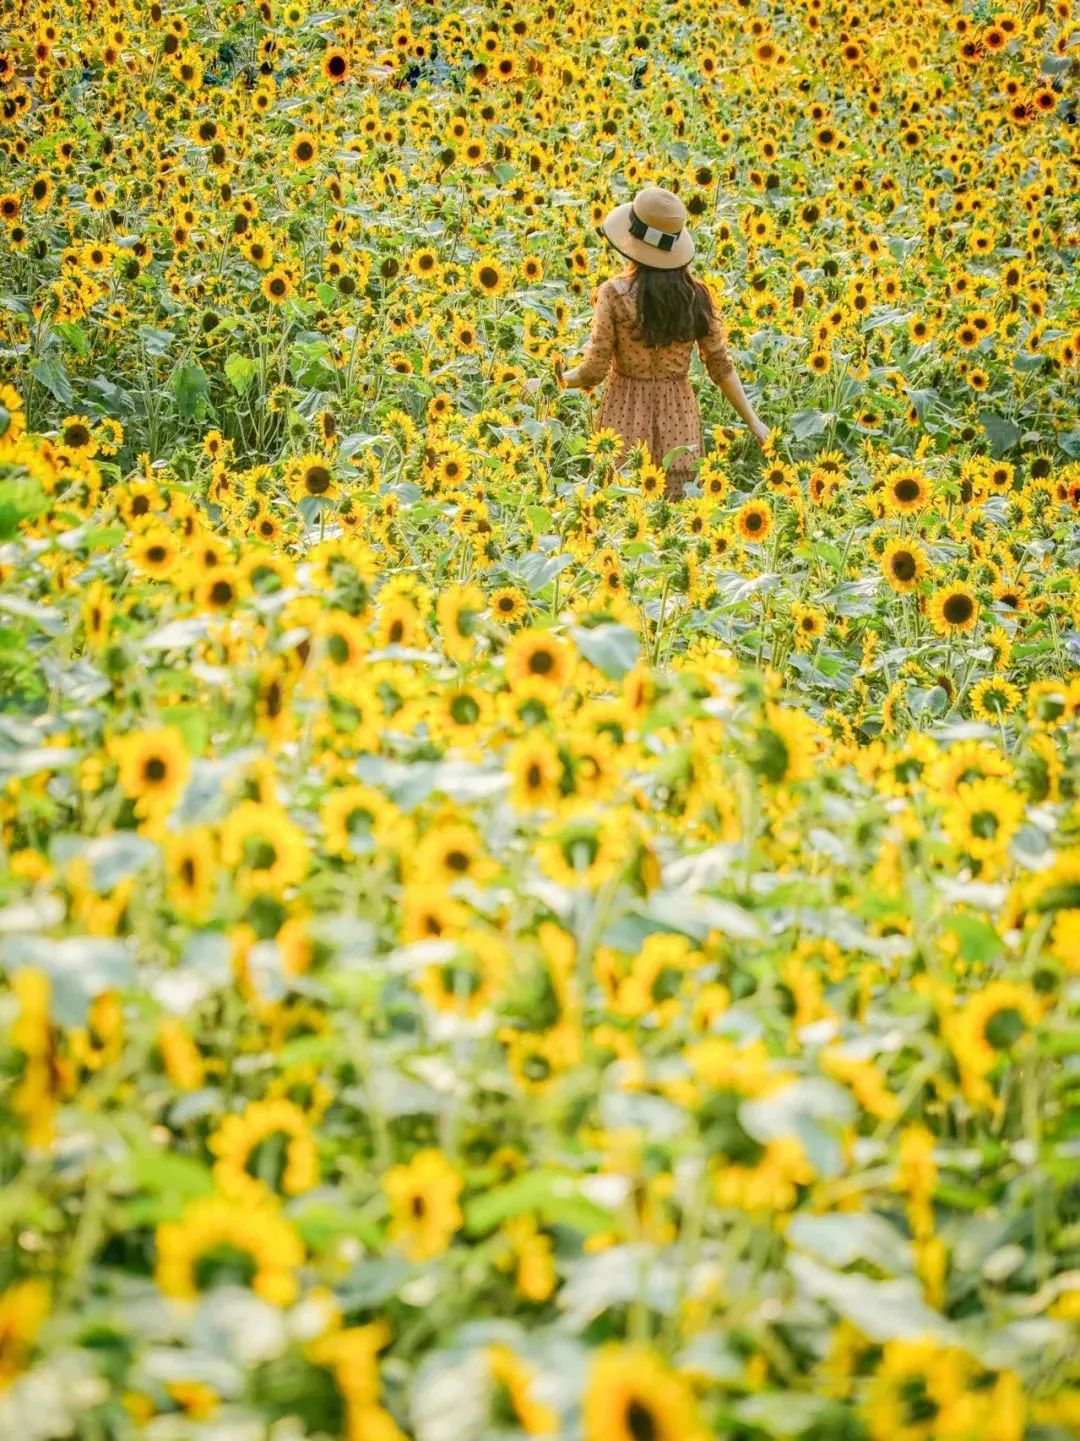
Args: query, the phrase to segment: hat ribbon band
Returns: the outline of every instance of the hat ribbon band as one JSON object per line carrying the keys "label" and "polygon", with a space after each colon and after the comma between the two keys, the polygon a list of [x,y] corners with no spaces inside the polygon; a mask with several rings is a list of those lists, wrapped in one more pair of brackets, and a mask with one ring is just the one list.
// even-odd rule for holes
{"label": "hat ribbon band", "polygon": [[674,233],[664,232],[643,222],[632,207],[629,218],[629,231],[633,237],[663,251],[670,251],[679,237],[681,231]]}

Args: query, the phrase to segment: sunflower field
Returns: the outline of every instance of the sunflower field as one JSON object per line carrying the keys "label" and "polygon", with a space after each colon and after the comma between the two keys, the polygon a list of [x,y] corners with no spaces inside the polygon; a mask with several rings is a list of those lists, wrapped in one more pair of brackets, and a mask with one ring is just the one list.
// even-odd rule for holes
{"label": "sunflower field", "polygon": [[[1080,1435],[1080,227],[1080,22],[1069,0],[613,0],[308,7],[306,0],[4,0],[0,44],[0,1436],[11,1441],[769,1441],[1063,1441]],[[654,182],[679,192],[746,388],[773,433],[760,450],[702,374],[708,452],[684,498],[666,498],[661,456],[613,464],[618,437],[590,427],[595,396],[558,390],[553,366],[581,354],[594,287],[621,263],[597,233],[607,210]]]}

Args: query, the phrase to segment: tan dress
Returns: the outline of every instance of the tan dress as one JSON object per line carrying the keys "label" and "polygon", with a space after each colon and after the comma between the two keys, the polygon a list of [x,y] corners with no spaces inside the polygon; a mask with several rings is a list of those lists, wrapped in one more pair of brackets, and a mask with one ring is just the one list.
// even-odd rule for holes
{"label": "tan dress", "polygon": [[693,447],[673,456],[667,468],[667,494],[672,497],[680,496],[702,453],[702,430],[697,398],[687,376],[695,342],[712,379],[718,384],[734,370],[721,320],[716,313],[709,335],[699,341],[682,342],[651,350],[632,335],[637,320],[633,278],[624,276],[605,281],[596,291],[594,316],[590,336],[581,363],[564,375],[564,382],[587,390],[607,377],[603,397],[594,417],[594,429],[608,428],[617,431],[624,441],[620,461],[633,444],[644,440],[656,465],[677,446]]}

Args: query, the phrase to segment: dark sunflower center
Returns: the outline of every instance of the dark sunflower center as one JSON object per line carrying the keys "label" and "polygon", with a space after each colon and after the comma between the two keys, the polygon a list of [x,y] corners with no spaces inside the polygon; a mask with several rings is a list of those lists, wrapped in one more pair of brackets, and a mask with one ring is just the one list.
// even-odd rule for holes
{"label": "dark sunflower center", "polygon": [[253,1258],[249,1253],[228,1243],[220,1243],[198,1257],[195,1267],[195,1282],[200,1291],[210,1286],[229,1282],[243,1286],[249,1286],[255,1277],[257,1268]]}
{"label": "dark sunflower center", "polygon": [[973,605],[971,599],[965,595],[952,595],[946,601],[943,608],[944,617],[950,624],[957,625],[963,624],[970,620],[973,613]]}
{"label": "dark sunflower center", "polygon": [[144,770],[146,780],[153,783],[159,783],[164,779],[167,773],[167,766],[164,760],[159,757],[151,757],[146,763]]}
{"label": "dark sunflower center", "polygon": [[919,483],[915,479],[908,478],[898,481],[894,488],[894,494],[897,500],[903,503],[910,503],[919,497],[920,493]]}
{"label": "dark sunflower center", "polygon": [[479,706],[473,697],[466,695],[455,697],[450,706],[451,715],[456,724],[470,725],[475,723],[479,716]]}
{"label": "dark sunflower center", "polygon": [[1018,1040],[1025,1028],[1023,1017],[1015,1008],[1010,1007],[995,1012],[986,1024],[985,1035],[990,1045],[999,1050],[1005,1049]]}
{"label": "dark sunflower center", "polygon": [[554,657],[550,652],[543,650],[538,650],[531,656],[529,667],[531,673],[538,675],[548,675],[554,668]]}
{"label": "dark sunflower center", "polygon": [[891,564],[893,574],[897,579],[905,582],[911,580],[916,572],[916,564],[914,556],[910,552],[900,551],[893,556]]}
{"label": "dark sunflower center", "polygon": [[660,1431],[656,1418],[649,1407],[637,1399],[632,1399],[627,1407],[625,1420],[628,1434],[635,1441],[657,1441]]}

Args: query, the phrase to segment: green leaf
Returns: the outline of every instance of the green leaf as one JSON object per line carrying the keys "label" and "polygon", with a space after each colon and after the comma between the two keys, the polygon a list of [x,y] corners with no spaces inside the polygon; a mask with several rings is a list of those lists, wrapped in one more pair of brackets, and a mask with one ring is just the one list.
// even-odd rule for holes
{"label": "green leaf", "polygon": [[32,376],[64,407],[71,408],[74,403],[74,396],[65,367],[60,360],[47,361],[39,359],[31,362],[29,369]]}
{"label": "green leaf", "polygon": [[227,358],[224,365],[224,369],[226,376],[236,392],[242,396],[258,372],[258,365],[256,361],[249,357],[233,352]]}
{"label": "green leaf", "polygon": [[817,1215],[802,1213],[792,1218],[785,1236],[790,1244],[807,1251],[833,1266],[843,1268],[861,1260],[869,1262],[887,1273],[911,1272],[910,1248],[908,1242],[881,1217],[871,1212],[853,1212]]}
{"label": "green leaf", "polygon": [[189,361],[175,370],[172,381],[172,387],[180,415],[186,420],[202,419],[210,409],[208,377],[197,363]]}
{"label": "green leaf", "polygon": [[872,1341],[880,1343],[901,1339],[917,1339],[924,1335],[947,1337],[949,1333],[948,1323],[925,1304],[917,1282],[910,1278],[877,1282],[859,1274],[834,1271],[803,1255],[792,1253],[788,1259],[788,1269],[802,1289],[811,1296],[826,1303],[836,1312],[847,1319]]}
{"label": "green leaf", "polygon": [[993,412],[979,410],[978,417],[990,443],[992,455],[997,459],[1020,440],[1021,431],[1014,423]]}
{"label": "green leaf", "polygon": [[163,720],[168,724],[175,725],[182,735],[189,754],[202,756],[206,751],[210,735],[210,714],[206,709],[198,706],[180,706],[163,709],[161,713]]}
{"label": "green leaf", "polygon": [[85,333],[80,326],[72,322],[60,322],[53,328],[79,356],[85,356],[88,352],[89,347]]}
{"label": "green leaf", "polygon": [[569,631],[582,655],[608,678],[615,680],[621,679],[637,662],[640,648],[639,636],[628,627],[617,623],[605,623],[592,628],[574,627]]}
{"label": "green leaf", "polygon": [[539,1169],[522,1174],[506,1184],[472,1199],[465,1205],[465,1228],[471,1235],[479,1235],[489,1232],[507,1220],[525,1214],[537,1214],[545,1224],[562,1224],[586,1234],[592,1234],[609,1229],[612,1219],[610,1213],[585,1197],[581,1191],[578,1179],[568,1174],[550,1169]]}
{"label": "green leaf", "polygon": [[826,412],[814,409],[804,409],[797,412],[788,419],[787,426],[794,438],[801,441],[823,433],[835,416],[832,412]]}
{"label": "green leaf", "polygon": [[51,1011],[55,1020],[63,1026],[84,1026],[90,1001],[107,990],[128,988],[134,979],[134,953],[122,940],[96,936],[72,936],[61,938],[17,934],[4,937],[0,944],[0,961],[9,973],[27,967],[43,971],[48,975],[52,984]]}
{"label": "green leaf", "polygon": [[806,1076],[772,1094],[745,1101],[739,1106],[739,1119],[746,1131],[761,1144],[793,1135],[800,1141],[812,1165],[822,1175],[838,1175],[842,1169],[843,1161],[841,1148],[835,1132],[851,1120],[854,1108],[850,1096],[839,1086],[822,1078]]}
{"label": "green leaf", "polygon": [[134,1147],[129,1157],[129,1176],[135,1187],[160,1199],[160,1205],[154,1208],[159,1216],[178,1214],[184,1203],[213,1192],[214,1184],[209,1168],[192,1157],[176,1153],[155,1145],[147,1144]]}
{"label": "green leaf", "polygon": [[520,558],[517,565],[516,574],[524,583],[531,594],[536,594],[544,589],[561,571],[574,564],[575,557],[568,553],[550,555],[535,550],[527,553]]}
{"label": "green leaf", "polygon": [[380,1228],[373,1222],[336,1202],[306,1201],[299,1210],[290,1211],[290,1220],[306,1243],[313,1249],[318,1250],[343,1237],[354,1237],[370,1248],[380,1245],[382,1237]]}

